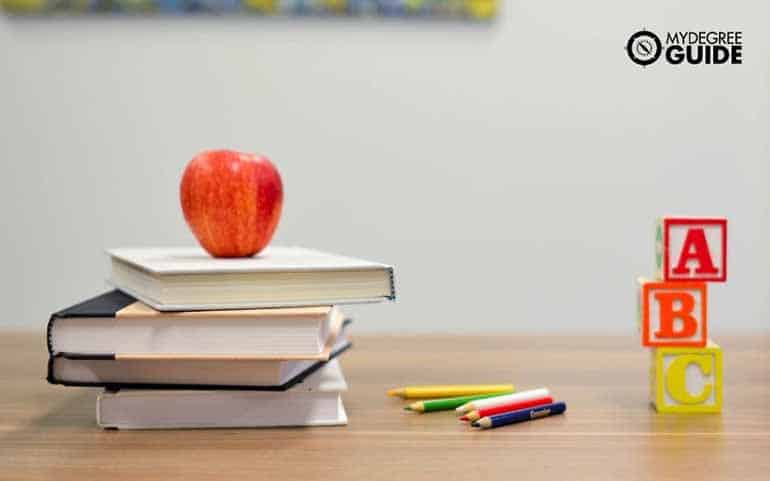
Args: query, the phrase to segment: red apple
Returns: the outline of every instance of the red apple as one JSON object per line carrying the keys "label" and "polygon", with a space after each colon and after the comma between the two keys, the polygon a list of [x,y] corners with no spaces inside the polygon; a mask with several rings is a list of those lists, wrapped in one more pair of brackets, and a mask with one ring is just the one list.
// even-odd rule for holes
{"label": "red apple", "polygon": [[180,186],[180,201],[186,222],[203,248],[215,257],[247,257],[258,253],[270,242],[279,221],[283,203],[283,188],[279,172],[267,157],[229,150],[203,151],[191,160],[184,171]]}

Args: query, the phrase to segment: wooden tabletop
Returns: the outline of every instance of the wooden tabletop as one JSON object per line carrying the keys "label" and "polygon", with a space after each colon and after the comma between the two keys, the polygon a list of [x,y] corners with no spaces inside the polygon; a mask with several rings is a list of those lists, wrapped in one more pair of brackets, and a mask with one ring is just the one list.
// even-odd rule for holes
{"label": "wooden tabletop", "polygon": [[[7,480],[211,480],[427,480],[612,480],[635,479],[656,481],[725,479],[766,480],[770,473],[770,335],[728,336],[716,339],[724,348],[726,389],[722,415],[657,415],[648,407],[648,354],[633,335],[619,337],[499,335],[486,337],[437,335],[425,336],[356,336],[354,348],[341,359],[351,389],[344,397],[350,421],[347,427],[173,431],[102,431],[93,421],[96,390],[47,385],[43,379],[45,358],[43,334],[1,332],[0,337],[0,479]],[[488,431],[475,431],[457,422],[451,412],[419,415],[401,410],[404,402],[384,396],[386,388],[412,383],[498,382],[511,381],[521,388],[546,386],[568,404],[568,414]]]}

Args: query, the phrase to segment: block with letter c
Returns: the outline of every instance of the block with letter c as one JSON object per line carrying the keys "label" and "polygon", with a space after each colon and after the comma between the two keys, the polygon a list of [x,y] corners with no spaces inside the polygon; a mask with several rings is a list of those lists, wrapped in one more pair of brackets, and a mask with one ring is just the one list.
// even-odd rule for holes
{"label": "block with letter c", "polygon": [[712,413],[721,412],[723,393],[723,364],[721,348],[710,340],[705,348],[670,347],[659,347],[652,350],[651,378],[651,402],[657,411],[663,413]]}

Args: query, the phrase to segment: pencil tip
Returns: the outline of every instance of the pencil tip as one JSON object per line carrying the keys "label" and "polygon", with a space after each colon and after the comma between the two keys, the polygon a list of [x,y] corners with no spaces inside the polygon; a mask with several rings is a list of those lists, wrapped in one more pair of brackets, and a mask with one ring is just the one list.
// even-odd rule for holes
{"label": "pencil tip", "polygon": [[466,421],[468,420],[468,416],[466,415],[459,417],[460,422],[461,421]]}
{"label": "pencil tip", "polygon": [[404,393],[404,389],[395,388],[387,390],[387,394],[388,396],[392,396],[403,397]]}
{"label": "pencil tip", "polygon": [[409,411],[413,410],[412,409],[411,406],[406,406],[402,409]]}
{"label": "pencil tip", "polygon": [[474,427],[480,427],[480,423],[477,421],[475,421],[471,423],[471,426]]}

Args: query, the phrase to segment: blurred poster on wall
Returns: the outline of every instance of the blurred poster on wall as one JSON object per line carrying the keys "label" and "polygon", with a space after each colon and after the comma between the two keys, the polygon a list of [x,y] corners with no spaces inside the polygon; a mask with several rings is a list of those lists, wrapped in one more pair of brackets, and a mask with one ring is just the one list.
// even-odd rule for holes
{"label": "blurred poster on wall", "polygon": [[498,0],[0,0],[0,4],[7,13],[19,15],[93,14],[168,14],[235,14],[265,16],[328,16],[351,17],[380,16],[402,18],[435,18],[464,19],[484,21],[496,17]]}

